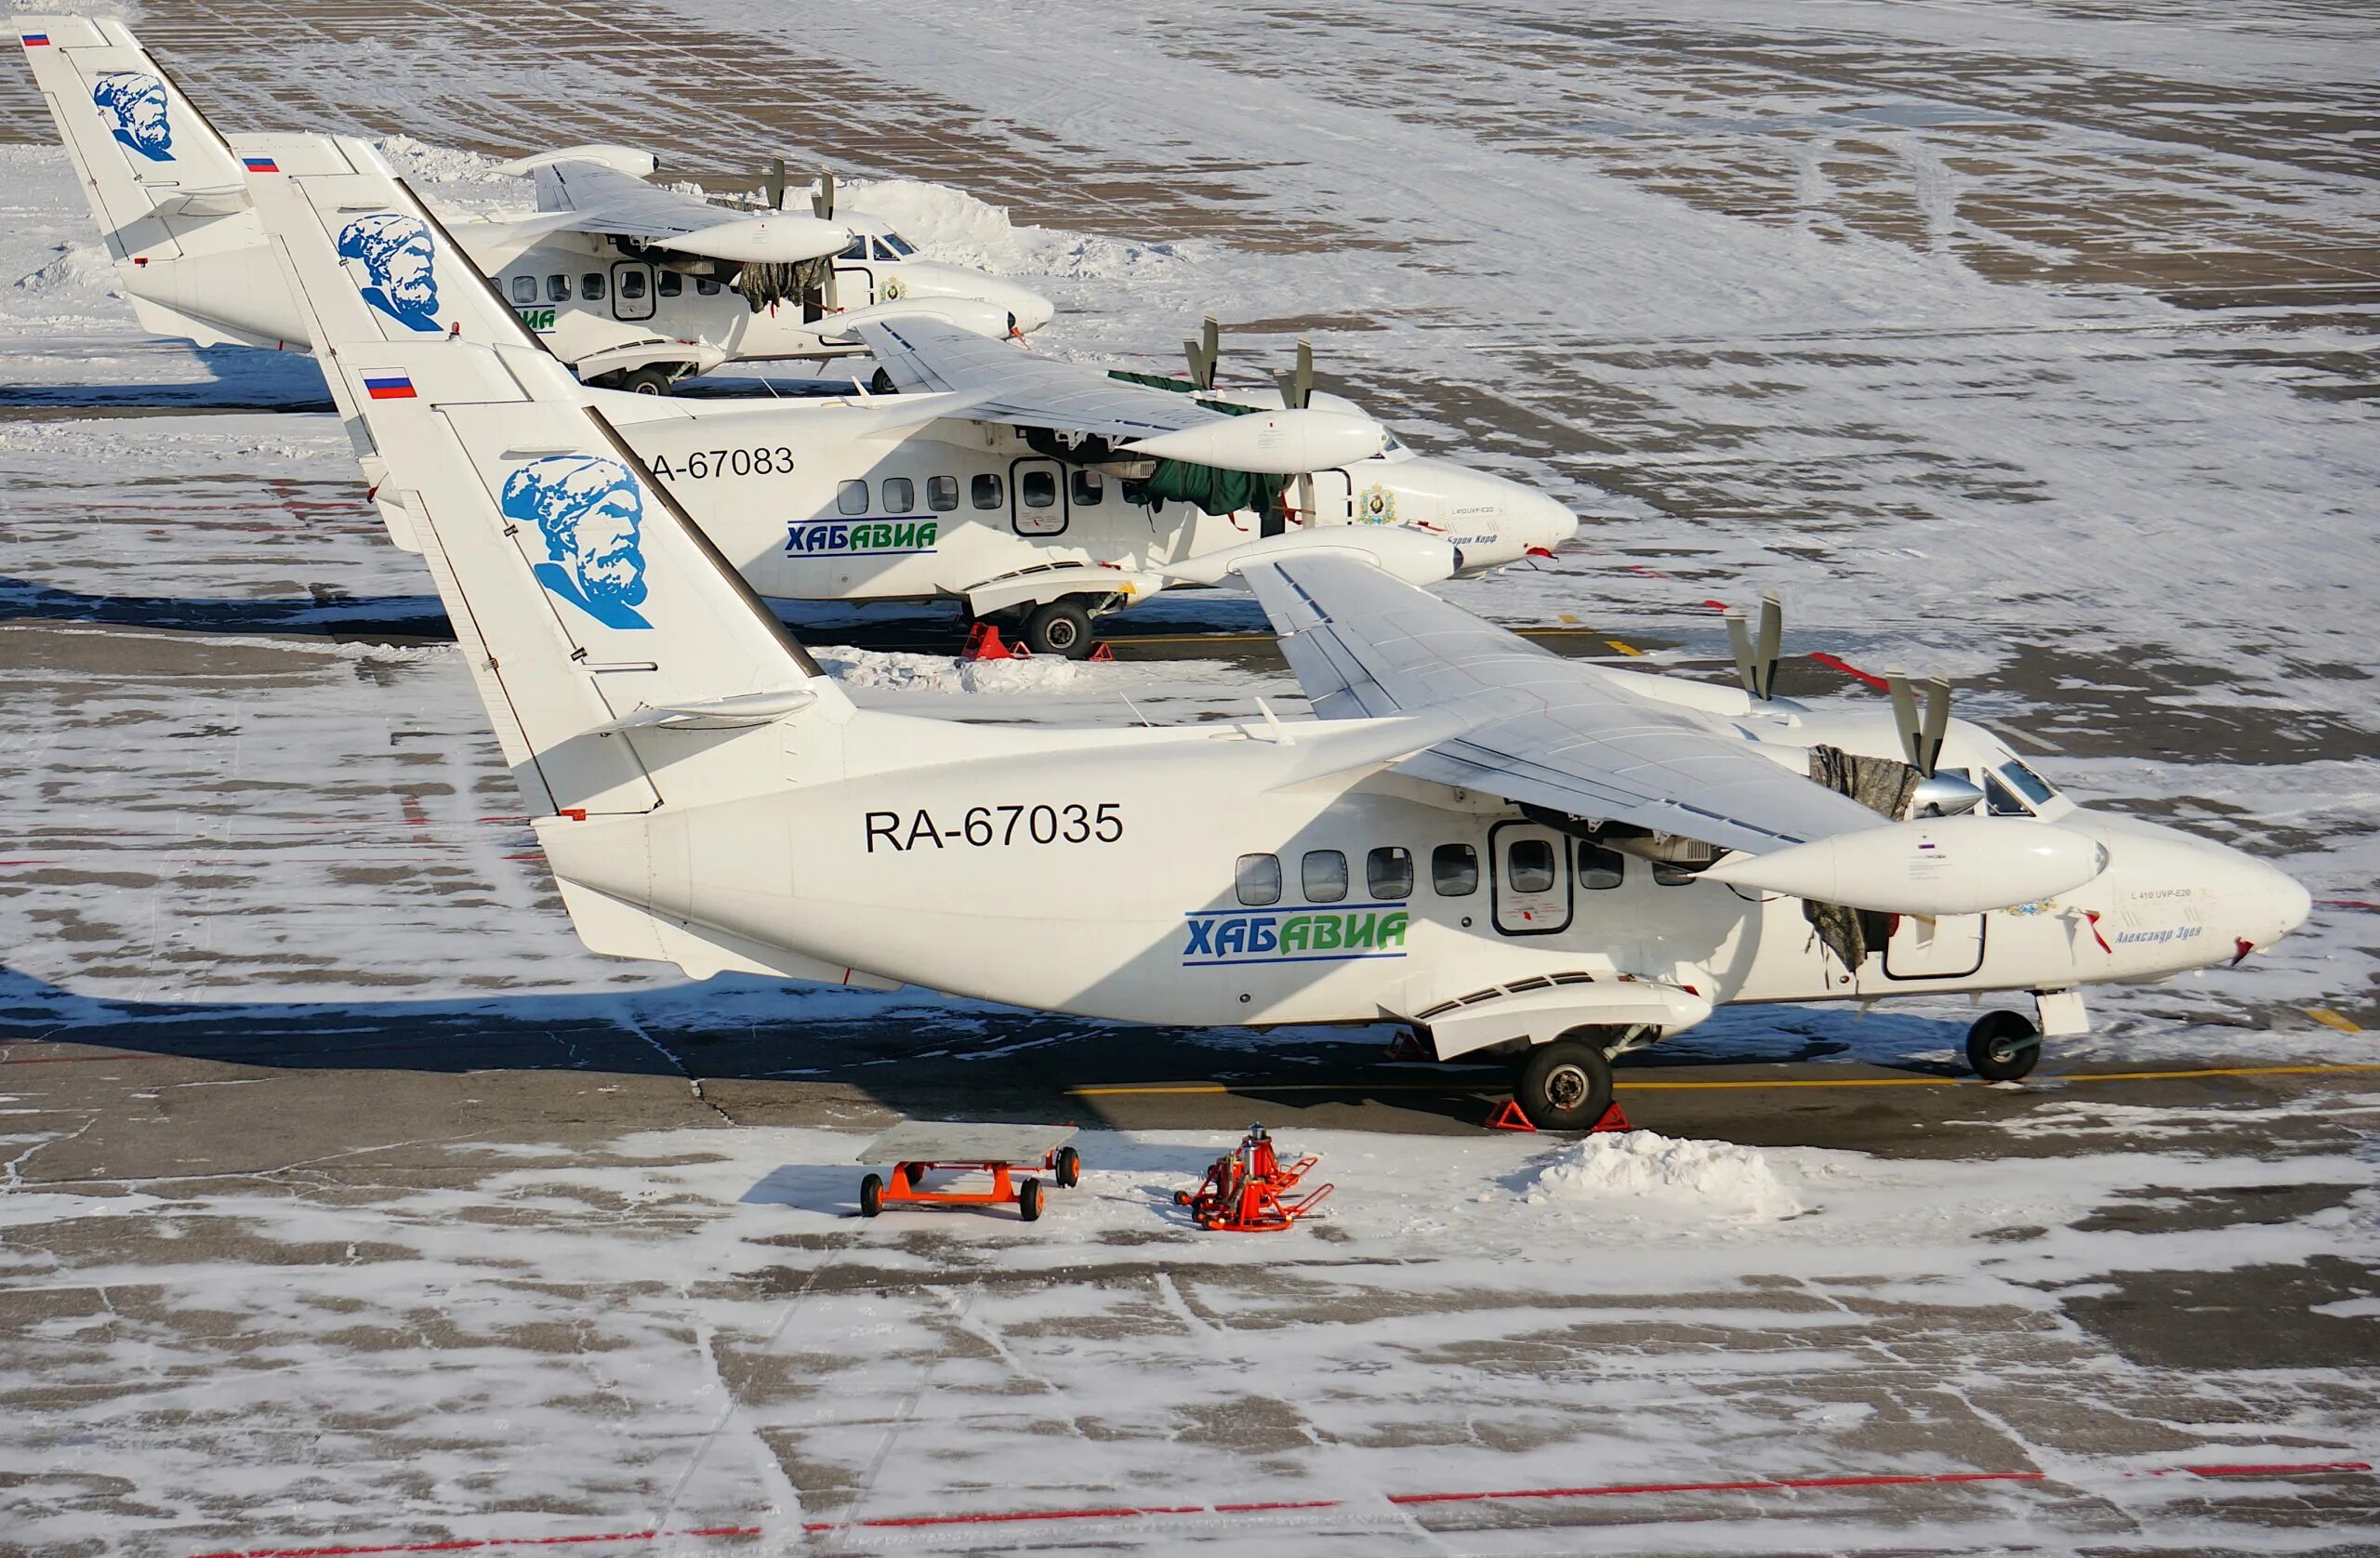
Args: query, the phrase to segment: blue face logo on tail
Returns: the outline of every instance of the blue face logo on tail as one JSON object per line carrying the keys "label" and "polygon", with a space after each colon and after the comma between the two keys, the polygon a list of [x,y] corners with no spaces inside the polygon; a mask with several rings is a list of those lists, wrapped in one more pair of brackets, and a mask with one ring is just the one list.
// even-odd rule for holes
{"label": "blue face logo on tail", "polygon": [[152,162],[173,162],[167,97],[163,82],[154,75],[138,72],[113,72],[96,76],[92,99],[111,126],[114,139],[132,152]]}
{"label": "blue face logo on tail", "polygon": [[360,290],[368,303],[414,331],[437,332],[443,328],[436,317],[439,303],[434,268],[435,247],[428,226],[417,218],[395,213],[380,213],[352,221],[339,233],[337,252],[342,258],[362,260],[372,283]]}
{"label": "blue face logo on tail", "polygon": [[552,561],[536,565],[533,572],[545,588],[609,627],[639,630],[652,625],[634,609],[647,595],[640,537],[642,508],[640,489],[625,465],[612,459],[582,454],[544,456],[514,470],[503,484],[499,505],[506,517],[538,529]]}

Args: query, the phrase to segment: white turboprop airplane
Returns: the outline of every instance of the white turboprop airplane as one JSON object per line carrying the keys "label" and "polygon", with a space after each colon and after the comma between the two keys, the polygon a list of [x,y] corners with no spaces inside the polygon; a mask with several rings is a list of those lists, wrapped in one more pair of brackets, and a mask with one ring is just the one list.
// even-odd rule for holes
{"label": "white turboprop airplane", "polygon": [[[851,328],[879,360],[879,379],[896,392],[831,399],[641,399],[607,412],[638,455],[760,595],[803,601],[959,600],[972,618],[1012,624],[1035,654],[1090,654],[1092,618],[1179,585],[1213,584],[1236,557],[1299,548],[1314,536],[1348,529],[1421,528],[1452,546],[1425,551],[1468,574],[1546,552],[1574,534],[1576,519],[1556,502],[1521,484],[1406,450],[1353,403],[1312,390],[1310,352],[1285,386],[1263,391],[1212,391],[1213,339],[1193,344],[1193,380],[1163,380],[1037,357],[953,323],[943,300],[912,297],[878,308]],[[455,240],[370,152],[309,136],[257,137],[259,170],[353,169],[340,195],[364,214],[319,213],[361,287],[379,284],[346,235],[388,213],[422,230],[419,278],[434,296],[433,332],[485,343],[516,338],[522,326],[502,298],[478,281]],[[372,483],[380,478],[367,427],[341,379],[328,376]],[[418,333],[375,305],[369,323],[386,342],[407,343]],[[404,514],[383,509],[398,544],[415,548]]]}
{"label": "white turboprop airplane", "polygon": [[[948,316],[994,336],[1034,331],[1051,318],[1051,302],[1029,289],[976,271],[927,261],[881,221],[832,208],[832,179],[824,180],[814,215],[727,208],[643,181],[655,166],[650,152],[588,145],[507,165],[536,180],[540,214],[517,219],[455,221],[452,230],[475,264],[583,380],[651,394],[729,362],[830,358],[862,351],[849,326],[898,299],[935,300]],[[128,297],[146,329],[207,345],[306,346],[301,325],[246,203],[245,165],[272,160],[250,137],[228,143],[120,21],[20,14],[14,24]],[[395,323],[433,330],[438,300],[418,222],[399,220],[351,238],[352,255],[376,273],[378,304]]]}
{"label": "white turboprop airplane", "polygon": [[[2053,1034],[2082,1027],[2082,985],[2149,980],[2243,957],[2303,921],[2306,891],[2260,861],[2167,827],[2075,806],[1984,730],[1948,719],[1947,691],[1889,717],[1839,713],[1558,658],[1403,583],[1377,564],[1450,547],[1406,528],[1350,529],[1345,546],[1239,561],[1321,719],[1170,728],[1069,729],[970,724],[858,709],[750,592],[587,390],[529,340],[387,339],[337,253],[337,230],[369,187],[328,152],[253,180],[258,206],[309,313],[325,373],[344,379],[385,465],[380,493],[409,516],[576,930],[596,952],[673,962],[697,978],[728,969],[881,988],[901,984],[1104,1019],[1198,1025],[1410,1022],[1442,1057],[1506,1051],[1520,1059],[1518,1099],[1540,1126],[1576,1129],[1601,1117],[1615,1054],[1695,1025],[1722,1003],[2029,990]],[[2039,1051],[2035,1022],[2006,1010],[1977,1023],[1968,1049],[1988,1076],[2023,1076]],[[549,494],[600,494],[574,533],[546,522]],[[1754,692],[1769,686],[1774,622],[1742,654]],[[1982,790],[1993,813],[1899,819],[1913,806],[1970,807]],[[1814,765],[1884,804],[1882,812],[1809,776]]]}

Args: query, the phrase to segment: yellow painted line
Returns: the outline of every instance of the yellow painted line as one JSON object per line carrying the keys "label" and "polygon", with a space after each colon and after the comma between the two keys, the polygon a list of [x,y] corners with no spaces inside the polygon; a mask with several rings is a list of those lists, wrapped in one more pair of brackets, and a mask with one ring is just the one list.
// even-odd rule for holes
{"label": "yellow painted line", "polygon": [[1645,653],[1620,640],[1606,638],[1603,640],[1610,647],[1625,655],[1633,657],[1642,657]]}
{"label": "yellow painted line", "polygon": [[1580,625],[1580,619],[1571,614],[1566,613],[1557,614],[1558,620],[1562,623],[1576,626]]}
{"label": "yellow painted line", "polygon": [[[1438,1082],[1246,1083],[1242,1084],[1199,1083],[1091,1086],[1067,1089],[1066,1095],[1083,1098],[1409,1090],[1445,1093],[1502,1089],[1497,1081],[1484,1078],[1472,1083],[1453,1078]],[[1774,1089],[1832,1089],[1916,1086],[1953,1086],[1977,1084],[1972,1076],[1897,1076],[1876,1077],[1671,1080],[1617,1080],[1619,1090],[1735,1090]],[[2340,1063],[2313,1064],[2225,1067],[2133,1072],[2043,1074],[2031,1079],[2040,1082],[2122,1082],[2203,1078],[2366,1074],[2380,1072],[2380,1063]]]}
{"label": "yellow painted line", "polygon": [[2327,1008],[2304,1009],[2306,1014],[2317,1022],[2344,1033],[2358,1034],[2364,1032],[2358,1023]]}

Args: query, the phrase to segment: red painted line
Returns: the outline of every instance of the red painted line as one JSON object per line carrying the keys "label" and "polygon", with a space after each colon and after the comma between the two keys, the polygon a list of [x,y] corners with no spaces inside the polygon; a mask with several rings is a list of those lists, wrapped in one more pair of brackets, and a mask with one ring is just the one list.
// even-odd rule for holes
{"label": "red painted line", "polygon": [[1227,1503],[1211,1506],[1216,1513],[1261,1512],[1327,1509],[1341,1507],[1344,1501],[1337,1499],[1296,1501],[1288,1500],[1249,1503]]}
{"label": "red painted line", "polygon": [[1578,1487],[1390,1495],[1386,1501],[1397,1506],[1462,1501],[1593,1498],[1746,1491],[1772,1491],[1907,1485],[1936,1485],[1966,1483],[2045,1481],[2047,1474],[2038,1472],[1980,1472],[1852,1476],[1700,1483],[1620,1485]]}
{"label": "red painted line", "polygon": [[1812,660],[1840,671],[1879,690],[1886,689],[1888,684],[1885,680],[1859,669],[1835,655],[1823,652],[1816,652],[1807,656]]}
{"label": "red painted line", "polygon": [[1210,1512],[1209,1505],[1123,1507],[1054,1511],[1003,1512],[873,1518],[856,1521],[808,1524],[804,1532],[814,1533],[853,1528],[900,1529],[973,1525],[1010,1524],[1029,1522],[1121,1519]]}
{"label": "red painted line", "polygon": [[174,1058],[168,1055],[125,1053],[86,1056],[29,1058],[0,1061],[0,1065],[14,1066],[18,1065],[60,1063],[88,1063],[103,1062],[122,1062],[143,1063]]}
{"label": "red painted line", "polygon": [[763,1534],[760,1526],[723,1526],[667,1531],[654,1529],[641,1531],[522,1538],[462,1538],[428,1542],[320,1546],[298,1548],[232,1550],[195,1555],[199,1558],[363,1558],[366,1555],[476,1551],[508,1547],[545,1547],[653,1540],[669,1538],[717,1538],[756,1537]]}
{"label": "red painted line", "polygon": [[2244,1464],[2188,1466],[2172,1469],[2175,1472],[2204,1478],[2217,1478],[2308,1474],[2324,1472],[2366,1472],[2373,1470],[2372,1463],[2360,1461],[2292,1464]]}
{"label": "red painted line", "polygon": [[1643,576],[1663,579],[1668,579],[1669,575],[1642,563],[1624,564],[1626,570]]}
{"label": "red painted line", "polygon": [[2319,899],[2315,901],[2320,906],[2354,909],[2369,912],[2380,912],[2380,903],[2356,899]]}
{"label": "red painted line", "polygon": [[1714,599],[1708,599],[1700,603],[1711,609],[1724,613],[1731,609],[1727,602]]}

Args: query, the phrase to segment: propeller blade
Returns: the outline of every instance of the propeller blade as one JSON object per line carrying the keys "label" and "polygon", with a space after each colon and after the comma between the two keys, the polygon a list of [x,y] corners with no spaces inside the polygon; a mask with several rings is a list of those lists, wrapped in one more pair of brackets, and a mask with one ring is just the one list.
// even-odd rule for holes
{"label": "propeller blade", "polygon": [[832,220],[835,208],[835,180],[831,170],[822,167],[817,190],[813,196],[813,214],[823,220]]}
{"label": "propeller blade", "polygon": [[1305,409],[1310,402],[1313,384],[1313,354],[1310,341],[1302,336],[1298,340],[1297,364],[1293,375],[1276,374],[1275,377],[1282,394],[1285,407],[1289,409]]}
{"label": "propeller blade", "polygon": [[1752,630],[1740,609],[1730,608],[1726,614],[1730,641],[1741,685],[1752,698],[1764,702],[1772,697],[1781,648],[1782,601],[1775,590],[1763,595],[1756,643]]}
{"label": "propeller blade", "polygon": [[1190,380],[1197,390],[1210,390],[1213,388],[1219,358],[1220,326],[1213,315],[1207,315],[1203,321],[1201,336],[1197,339],[1185,338],[1183,344],[1188,364]]}
{"label": "propeller blade", "polygon": [[786,166],[783,158],[772,158],[763,178],[763,192],[766,205],[773,210],[783,210],[787,190]]}
{"label": "propeller blade", "polygon": [[[1935,676],[1914,686],[1905,672],[1892,671],[1885,676],[1905,759],[1924,778],[1933,779],[1947,733],[1950,716],[1950,690],[1946,679]],[[1924,706],[1921,714],[1916,697],[1919,686],[1924,693]]]}

